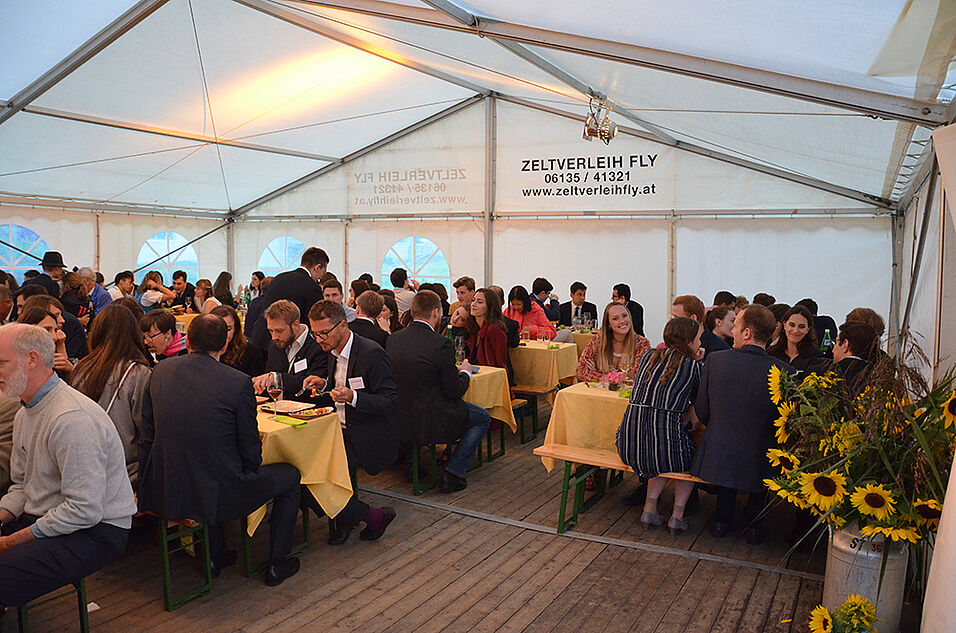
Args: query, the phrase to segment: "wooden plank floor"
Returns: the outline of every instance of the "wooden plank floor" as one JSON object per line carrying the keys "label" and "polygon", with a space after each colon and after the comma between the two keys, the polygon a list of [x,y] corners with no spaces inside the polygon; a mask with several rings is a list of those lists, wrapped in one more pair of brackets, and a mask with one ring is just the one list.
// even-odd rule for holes
{"label": "wooden plank floor", "polygon": [[[162,609],[157,546],[151,530],[135,531],[125,557],[87,579],[88,599],[100,607],[90,615],[93,631],[176,633],[195,631],[256,633],[306,631],[387,633],[478,632],[644,631],[657,633],[719,631],[802,631],[822,592],[823,552],[790,556],[781,534],[792,518],[788,510],[778,506],[767,516],[768,538],[760,546],[748,546],[739,534],[715,540],[705,529],[713,509],[713,498],[701,494],[701,510],[686,534],[672,538],[665,530],[642,531],[638,509],[625,506],[621,499],[634,490],[635,481],[626,479],[586,513],[567,536],[554,535],[561,479],[557,469],[549,476],[531,450],[544,439],[541,431],[537,440],[522,446],[509,433],[506,456],[469,473],[467,490],[446,496],[434,491],[412,499],[403,469],[396,467],[376,477],[360,476],[361,496],[374,505],[393,505],[399,516],[379,542],[361,542],[355,532],[346,546],[327,546],[327,521],[312,521],[312,547],[301,555],[302,571],[277,588],[268,588],[260,578],[246,579],[233,567],[215,581],[212,595],[194,601],[172,614]],[[31,632],[76,630],[74,603],[67,598],[31,613]],[[199,578],[196,561],[184,556],[176,562],[174,578],[188,583]],[[256,556],[264,558],[267,541],[265,529],[255,539]],[[3,631],[16,630],[15,614],[7,614]],[[664,493],[661,514],[669,510],[669,495]],[[544,404],[540,418],[545,421],[550,411]]]}

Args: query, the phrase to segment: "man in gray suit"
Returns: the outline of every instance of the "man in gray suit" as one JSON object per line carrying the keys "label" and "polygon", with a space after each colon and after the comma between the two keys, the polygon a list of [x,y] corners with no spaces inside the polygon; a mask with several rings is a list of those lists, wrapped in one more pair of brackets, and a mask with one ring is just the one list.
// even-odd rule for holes
{"label": "man in gray suit", "polygon": [[718,487],[717,506],[711,532],[715,537],[722,537],[732,529],[738,492],[750,492],[745,512],[748,527],[746,537],[748,543],[757,544],[762,538],[760,527],[756,520],[765,505],[766,491],[761,479],[770,475],[766,452],[773,444],[773,422],[779,414],[769,395],[768,376],[771,367],[777,365],[782,371],[791,371],[791,367],[766,353],[766,347],[774,331],[776,322],[771,312],[764,306],[750,305],[737,316],[733,327],[734,349],[715,352],[709,355],[702,371],[695,408],[698,417],[706,428],[691,468],[692,474]]}

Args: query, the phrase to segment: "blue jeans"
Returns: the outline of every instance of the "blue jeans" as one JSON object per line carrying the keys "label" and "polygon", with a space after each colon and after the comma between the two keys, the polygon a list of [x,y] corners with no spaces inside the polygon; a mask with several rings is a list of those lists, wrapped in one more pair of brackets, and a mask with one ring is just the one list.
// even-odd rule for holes
{"label": "blue jeans", "polygon": [[465,402],[468,409],[468,424],[454,452],[449,459],[445,470],[459,477],[464,477],[468,467],[475,455],[476,449],[480,449],[481,441],[487,432],[491,419],[488,411],[476,405]]}

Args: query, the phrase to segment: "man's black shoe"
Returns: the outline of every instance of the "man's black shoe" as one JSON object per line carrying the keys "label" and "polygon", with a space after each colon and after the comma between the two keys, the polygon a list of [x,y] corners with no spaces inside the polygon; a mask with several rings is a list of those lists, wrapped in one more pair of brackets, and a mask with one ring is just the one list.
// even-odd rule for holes
{"label": "man's black shoe", "polygon": [[456,475],[446,470],[442,476],[440,484],[440,491],[443,493],[450,493],[464,490],[467,486],[467,482],[465,478]]}
{"label": "man's black shoe", "polygon": [[265,578],[265,584],[269,586],[276,586],[280,584],[288,578],[296,574],[300,568],[300,562],[298,558],[287,558],[278,563],[269,565],[266,571]]}
{"label": "man's black shoe", "polygon": [[389,525],[396,517],[396,511],[391,507],[383,507],[382,510],[384,516],[378,529],[373,531],[368,526],[360,532],[359,539],[365,541],[371,541],[379,539],[384,533]]}
{"label": "man's black shoe", "polygon": [[222,570],[231,566],[237,562],[238,555],[236,550],[227,550],[220,558],[211,558],[210,563],[211,577],[216,578],[221,574]]}
{"label": "man's black shoe", "polygon": [[732,524],[723,522],[715,522],[710,526],[709,531],[711,535],[717,538],[721,538],[731,532],[733,527]]}
{"label": "man's black shoe", "polygon": [[347,542],[354,526],[344,526],[341,521],[333,520],[330,523],[330,531],[328,541],[329,545],[341,545]]}
{"label": "man's black shoe", "polygon": [[745,532],[745,540],[747,544],[753,545],[757,545],[761,543],[763,539],[763,529],[759,526],[750,526]]}

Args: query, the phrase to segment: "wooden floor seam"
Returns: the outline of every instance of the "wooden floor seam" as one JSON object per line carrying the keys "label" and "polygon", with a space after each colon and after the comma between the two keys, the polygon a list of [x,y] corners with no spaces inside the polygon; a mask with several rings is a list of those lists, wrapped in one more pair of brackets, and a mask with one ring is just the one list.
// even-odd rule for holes
{"label": "wooden floor seam", "polygon": [[550,535],[639,550],[712,562],[763,571],[801,579],[822,582],[824,578],[822,575],[711,554],[597,535],[569,531],[562,534],[556,534],[554,528],[539,524],[486,513],[457,506],[435,502],[415,496],[363,486],[358,486],[359,491],[382,496],[433,509],[507,525]]}

